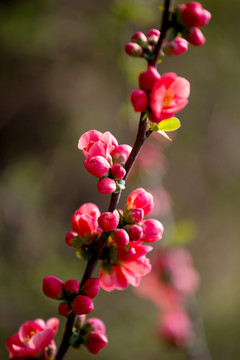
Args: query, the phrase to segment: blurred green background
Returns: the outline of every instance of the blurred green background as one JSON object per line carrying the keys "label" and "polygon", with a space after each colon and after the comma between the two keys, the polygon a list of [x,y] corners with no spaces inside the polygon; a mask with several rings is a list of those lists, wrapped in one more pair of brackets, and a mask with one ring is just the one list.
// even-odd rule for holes
{"label": "blurred green background", "polygon": [[[0,288],[0,330],[1,336],[0,359],[8,359],[4,344],[25,320],[57,316],[57,303],[43,295],[41,288],[42,277],[52,274],[66,280],[70,278],[80,279],[83,266],[64,242],[65,233],[70,231],[72,214],[82,203],[91,201],[97,203],[101,210],[106,211],[110,197],[99,195],[96,190],[96,181],[82,166],[83,157],[76,147],[80,135],[89,129],[110,130],[121,143],[133,144],[139,116],[132,112],[128,102],[129,94],[137,85],[137,74],[147,66],[142,59],[133,60],[123,53],[124,45],[135,31],[146,31],[159,25],[161,15],[157,8],[161,3],[154,0],[0,0],[0,154],[0,235],[1,239]],[[201,285],[198,296],[210,349],[214,360],[240,359],[240,318],[239,205],[240,201],[239,178],[240,173],[239,146],[240,122],[238,118],[240,73],[239,62],[239,19],[240,1],[232,0],[226,3],[215,0],[209,0],[202,3],[213,15],[211,22],[203,31],[207,39],[206,45],[200,48],[191,46],[188,52],[178,57],[165,59],[159,68],[160,73],[173,71],[191,81],[191,93],[189,105],[179,115],[182,126],[172,144],[165,151],[169,166],[162,182],[172,198],[173,214],[176,220],[189,219],[195,222],[197,231],[194,241],[190,246],[196,266],[201,276]],[[94,315],[105,320],[110,345],[97,356],[101,359],[176,360],[186,359],[181,351],[165,348],[152,336],[157,311],[149,301],[138,299],[129,288],[125,292],[100,293],[96,299]],[[84,349],[77,353],[70,351],[66,359],[90,359],[95,357]],[[62,331],[62,326],[57,339],[58,344]],[[61,326],[66,322],[61,317]]]}

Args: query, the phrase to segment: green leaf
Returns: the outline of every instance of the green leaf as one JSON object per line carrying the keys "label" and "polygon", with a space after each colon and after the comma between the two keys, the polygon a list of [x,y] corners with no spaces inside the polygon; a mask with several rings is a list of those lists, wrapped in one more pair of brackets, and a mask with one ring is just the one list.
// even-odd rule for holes
{"label": "green leaf", "polygon": [[165,132],[166,131],[174,131],[180,128],[181,124],[179,120],[175,117],[173,117],[168,119],[160,121],[158,125],[157,124],[158,130],[158,131],[160,130]]}
{"label": "green leaf", "polygon": [[144,121],[148,116],[148,112],[146,111],[143,116],[141,120]]}
{"label": "green leaf", "polygon": [[163,137],[164,137],[170,141],[172,141],[170,137],[163,131],[160,130],[156,132],[160,133]]}
{"label": "green leaf", "polygon": [[79,259],[83,259],[83,254],[82,250],[78,250],[77,252],[76,250],[76,257]]}
{"label": "green leaf", "polygon": [[163,5],[159,5],[161,6],[158,6],[158,8],[162,13],[164,11],[165,7]]}

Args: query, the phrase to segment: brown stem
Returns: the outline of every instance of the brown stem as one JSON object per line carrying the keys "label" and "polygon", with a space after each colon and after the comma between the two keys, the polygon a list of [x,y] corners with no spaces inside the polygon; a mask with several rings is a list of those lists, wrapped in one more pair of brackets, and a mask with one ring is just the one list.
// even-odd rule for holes
{"label": "brown stem", "polygon": [[[140,117],[137,135],[136,139],[131,152],[125,166],[126,168],[126,174],[124,180],[126,180],[128,175],[131,170],[142,147],[145,141],[150,135],[151,131],[147,130],[147,119],[143,120],[143,112]],[[162,17],[161,35],[155,49],[155,56],[153,60],[148,63],[156,68],[157,62],[164,38],[169,27],[168,21],[169,19],[169,9],[171,0],[165,0],[163,18]],[[75,315],[72,313],[68,318],[65,329],[63,337],[60,345],[55,360],[60,360],[64,359],[64,357],[70,345],[69,341],[72,334],[72,329],[74,325],[75,319]],[[80,284],[82,286],[85,282],[85,281],[91,277],[101,255],[103,249],[105,245],[105,240],[102,236],[98,242],[98,246],[95,251],[91,260],[88,261],[87,265]],[[108,211],[111,212],[117,208],[121,194],[121,190],[119,193],[113,193],[111,197]]]}

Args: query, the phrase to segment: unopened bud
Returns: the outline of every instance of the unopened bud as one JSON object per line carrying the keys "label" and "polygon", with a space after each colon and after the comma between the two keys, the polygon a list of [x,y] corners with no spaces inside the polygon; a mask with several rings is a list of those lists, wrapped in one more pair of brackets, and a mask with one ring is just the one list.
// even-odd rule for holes
{"label": "unopened bud", "polygon": [[112,179],[107,178],[103,178],[98,182],[97,187],[98,192],[102,194],[108,194],[114,192],[116,189],[116,182]]}
{"label": "unopened bud", "polygon": [[151,91],[155,83],[159,80],[161,76],[160,75],[154,66],[148,66],[148,67],[147,71],[144,72],[139,75],[139,86],[142,90],[147,91]]}
{"label": "unopened bud", "polygon": [[51,298],[54,299],[62,299],[63,295],[63,284],[62,280],[54,276],[48,276],[43,278],[43,291],[46,296]]}
{"label": "unopened bud", "polygon": [[84,284],[82,288],[83,291],[85,295],[91,298],[94,298],[98,293],[100,289],[100,283],[98,278],[89,278]]}
{"label": "unopened bud", "polygon": [[192,27],[194,28],[190,28],[186,36],[185,37],[188,42],[192,44],[192,45],[199,46],[203,45],[206,41],[206,39],[200,29],[196,27]]}
{"label": "unopened bud", "polygon": [[137,225],[126,225],[124,226],[124,230],[126,230],[129,235],[130,239],[134,241],[138,241],[141,240],[143,233],[143,231],[141,227]]}
{"label": "unopened bud", "polygon": [[135,33],[131,38],[131,41],[138,44],[139,45],[143,47],[144,47],[148,44],[148,40],[145,34],[141,32],[139,32]]}
{"label": "unopened bud", "polygon": [[161,34],[159,30],[155,29],[151,29],[147,34],[147,36],[146,34],[148,40],[150,44],[156,45],[159,39],[160,35]]}
{"label": "unopened bud", "polygon": [[114,164],[119,164],[123,163],[125,164],[127,160],[132,149],[131,145],[123,144],[121,145],[120,145],[116,148],[114,150],[111,154],[113,161]]}
{"label": "unopened bud", "polygon": [[72,307],[75,314],[78,315],[87,314],[91,312],[94,308],[94,305],[90,297],[82,295],[78,295],[73,301]]}
{"label": "unopened bud", "polygon": [[111,169],[111,173],[115,180],[119,180],[121,179],[125,176],[126,172],[126,170],[119,164],[114,164]]}
{"label": "unopened bud", "polygon": [[142,221],[144,217],[144,213],[143,209],[139,208],[135,208],[137,209],[133,209],[124,211],[124,219],[127,223],[132,224],[137,224]]}
{"label": "unopened bud", "polygon": [[133,106],[135,111],[138,112],[144,112],[147,110],[148,104],[148,96],[145,91],[141,90],[133,90],[131,94],[130,100],[131,100]]}
{"label": "unopened bud", "polygon": [[123,229],[117,229],[114,233],[114,235],[113,235],[115,243],[120,247],[124,247],[128,245],[130,239],[128,233]]}
{"label": "unopened bud", "polygon": [[119,223],[120,216],[117,210],[112,211],[114,212],[106,212],[100,215],[100,216],[98,219],[99,226],[105,231],[112,231],[116,229]]}
{"label": "unopened bud", "polygon": [[74,246],[72,244],[72,240],[75,240],[77,235],[79,235],[75,232],[68,232],[66,235],[65,240],[66,244],[70,246],[70,247]]}
{"label": "unopened bud", "polygon": [[70,307],[67,303],[60,303],[58,309],[58,313],[61,315],[66,317],[70,315],[72,311]]}
{"label": "unopened bud", "polygon": [[64,284],[64,288],[67,294],[67,295],[71,295],[78,294],[79,290],[79,282],[77,280],[69,279],[71,280],[67,280]]}
{"label": "unopened bud", "polygon": [[130,42],[125,45],[125,52],[129,55],[133,57],[141,57],[143,54],[143,48],[139,45],[138,44],[133,42]]}
{"label": "unopened bud", "polygon": [[188,50],[188,41],[180,37],[176,37],[173,41],[165,43],[163,50],[164,54],[169,56],[170,55],[179,55]]}

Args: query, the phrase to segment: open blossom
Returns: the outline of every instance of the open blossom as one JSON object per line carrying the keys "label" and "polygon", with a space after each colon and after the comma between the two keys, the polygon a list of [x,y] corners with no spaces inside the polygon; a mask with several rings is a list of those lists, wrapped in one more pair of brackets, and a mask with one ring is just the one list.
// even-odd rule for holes
{"label": "open blossom", "polygon": [[151,270],[151,265],[149,259],[145,256],[147,252],[152,250],[152,246],[143,245],[139,242],[130,243],[129,244],[129,251],[123,248],[119,248],[116,255],[112,259],[109,254],[109,257],[103,260],[102,266],[100,272],[100,284],[103,289],[107,291],[111,291],[115,289],[122,290],[126,288],[130,284],[135,287],[139,286],[142,276],[148,274]]}
{"label": "open blossom", "polygon": [[96,130],[90,130],[83,134],[80,138],[78,144],[78,148],[83,151],[83,153],[86,159],[97,156],[101,156],[103,157],[110,162],[111,162],[111,157],[110,155],[113,150],[118,146],[118,143],[115,137],[109,132],[102,133]]}
{"label": "open blossom", "polygon": [[23,324],[19,329],[18,333],[15,334],[7,340],[6,345],[9,352],[9,358],[32,358],[37,355],[41,355],[41,359],[49,360],[55,356],[56,351],[56,347],[55,343],[53,339],[56,334],[58,329],[59,321],[57,318],[51,318],[46,322],[42,319],[37,319],[33,321],[28,321]]}
{"label": "open blossom", "polygon": [[188,102],[188,98],[190,93],[190,84],[185,78],[179,77],[174,73],[166,73],[155,83],[152,89],[150,96],[150,104],[151,112],[149,116],[150,120],[157,123],[164,119],[170,118],[177,112],[178,112],[184,108]]}
{"label": "open blossom", "polygon": [[139,295],[150,299],[158,306],[164,309],[170,309],[175,307],[187,296],[191,295],[197,290],[199,283],[199,277],[196,271],[193,267],[192,258],[190,254],[187,250],[182,248],[172,249],[171,248],[160,251],[152,257],[151,261],[152,265],[152,270],[150,274],[143,278],[140,286],[136,291]]}

